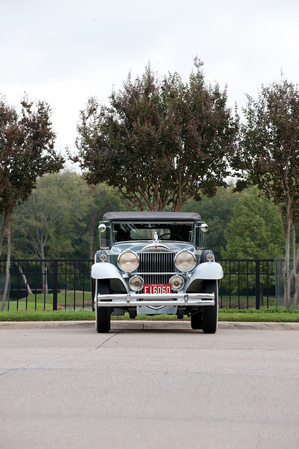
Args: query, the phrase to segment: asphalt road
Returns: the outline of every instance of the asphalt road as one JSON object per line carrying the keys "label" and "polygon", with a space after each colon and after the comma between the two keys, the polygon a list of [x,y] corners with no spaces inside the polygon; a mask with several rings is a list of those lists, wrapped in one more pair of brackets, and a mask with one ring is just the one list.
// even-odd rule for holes
{"label": "asphalt road", "polygon": [[220,328],[214,336],[187,328],[149,329],[117,329],[107,334],[97,334],[92,327],[70,328],[44,329],[18,329],[0,328],[0,449],[31,448],[51,449],[82,448],[145,449],[149,448],[272,449],[299,449],[299,332],[295,330],[265,330]]}

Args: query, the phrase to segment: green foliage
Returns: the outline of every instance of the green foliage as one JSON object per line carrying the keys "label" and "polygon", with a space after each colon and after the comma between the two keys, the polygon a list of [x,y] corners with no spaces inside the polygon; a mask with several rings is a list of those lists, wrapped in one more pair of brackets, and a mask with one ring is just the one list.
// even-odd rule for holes
{"label": "green foliage", "polygon": [[233,216],[227,226],[224,233],[227,242],[226,247],[222,252],[223,258],[248,259],[273,259],[282,255],[284,248],[284,237],[282,232],[279,212],[277,208],[271,201],[264,197],[259,195],[258,187],[254,187],[244,192],[239,198],[233,209]]}
{"label": "green foliage", "polygon": [[[241,133],[239,150],[232,159],[232,165],[239,172],[241,179],[236,187],[242,189],[247,185],[257,185],[260,191],[268,198],[273,200],[279,208],[282,227],[285,238],[285,264],[283,269],[284,291],[284,305],[289,308],[291,301],[291,290],[292,282],[295,281],[295,293],[293,299],[293,308],[297,308],[299,297],[299,249],[295,226],[299,221],[299,87],[285,80],[280,83],[273,83],[268,87],[263,86],[256,102],[248,95],[248,104],[244,111],[246,121],[241,128]],[[290,268],[291,249],[292,250],[293,268]]]}
{"label": "green foliage", "polygon": [[83,183],[80,176],[69,172],[65,172],[62,174],[53,174],[42,177],[37,180],[37,187],[32,193],[25,204],[20,205],[16,210],[13,223],[15,246],[20,248],[26,253],[39,259],[50,258],[59,258],[66,255],[70,256],[74,253],[71,240],[74,229],[74,217],[72,213],[75,209],[80,214],[80,201],[83,188]]}
{"label": "green foliage", "polygon": [[93,258],[95,250],[99,249],[98,226],[99,221],[106,212],[111,211],[121,211],[127,209],[126,204],[122,200],[119,194],[115,189],[104,184],[88,185],[85,180],[81,178],[84,185],[84,195],[82,198],[82,203],[83,209],[81,214],[77,218],[77,223],[80,219],[82,223],[78,223],[78,229],[80,229],[80,237],[76,249],[76,253],[78,258],[86,257]]}
{"label": "green foliage", "polygon": [[73,160],[79,162],[88,183],[93,184],[104,182],[119,189],[124,198],[139,209],[164,210],[170,203],[173,211],[180,210],[187,200],[193,197],[199,199],[202,194],[213,196],[218,185],[225,185],[223,180],[228,173],[227,156],[234,151],[234,141],[238,127],[238,117],[233,118],[227,104],[226,91],[221,92],[217,84],[213,87],[205,85],[200,61],[195,60],[195,71],[190,74],[189,83],[184,83],[177,73],[169,74],[161,80],[151,71],[150,64],[146,68],[144,74],[133,81],[130,75],[125,83],[122,91],[112,93],[109,98],[110,106],[100,105],[95,98],[90,99],[85,111],[81,111],[77,142],[78,154]]}
{"label": "green foliage", "polygon": [[189,212],[197,212],[205,222],[209,225],[209,229],[206,235],[206,247],[210,249],[214,252],[216,259],[220,259],[226,246],[226,240],[224,232],[227,225],[233,215],[233,208],[239,199],[241,193],[234,193],[233,187],[219,187],[214,197],[210,198],[206,196],[202,197],[201,201],[197,201],[193,199],[189,200],[182,209],[182,211]]}
{"label": "green foliage", "polygon": [[52,124],[50,120],[51,110],[47,103],[40,101],[35,104],[26,97],[21,101],[22,111],[19,115],[14,108],[7,105],[4,97],[0,97],[0,213],[4,213],[4,218],[2,224],[0,240],[0,256],[2,252],[3,238],[6,221],[8,217],[7,260],[6,279],[2,301],[1,310],[3,310],[8,291],[11,248],[11,224],[13,211],[16,206],[25,202],[36,185],[37,178],[45,174],[58,172],[62,168],[64,160],[54,149],[55,134],[52,130]]}
{"label": "green foliage", "polygon": [[289,208],[290,218],[296,223],[299,218],[299,88],[293,84],[283,80],[282,84],[274,83],[269,86],[263,86],[256,102],[248,95],[248,104],[244,111],[246,121],[241,128],[240,150],[233,161],[236,170],[243,170],[243,182],[251,183],[258,186],[265,196],[275,201],[281,208],[286,218]]}
{"label": "green foliage", "polygon": [[0,208],[1,212],[12,211],[17,204],[20,204],[27,200],[32,191],[35,187],[37,178],[47,173],[51,173],[59,171],[63,165],[63,158],[55,153],[54,146],[55,134],[52,129],[52,124],[50,120],[51,112],[49,105],[42,101],[36,103],[30,102],[26,96],[21,102],[22,109],[19,115],[15,108],[7,105],[4,97],[0,97]]}
{"label": "green foliage", "polygon": [[[225,237],[227,242],[225,250],[222,251],[222,257],[229,259],[273,259],[276,257],[280,257],[284,249],[284,237],[282,232],[279,212],[276,206],[269,200],[259,194],[257,187],[252,187],[241,194],[238,201],[233,208],[233,215],[224,232]],[[222,286],[225,290],[230,286],[232,289],[231,293],[241,292],[243,288],[255,288],[255,275],[248,276],[245,274],[239,277],[229,273],[230,269],[230,264],[222,282]],[[275,281],[274,276],[270,276],[260,275],[260,300],[263,305],[263,288],[266,284],[268,288],[275,285]],[[235,268],[232,263],[231,269],[233,273]],[[246,263],[244,263],[244,273],[246,273]],[[238,268],[242,270],[242,262]]]}
{"label": "green foliage", "polygon": [[74,172],[64,171],[57,174],[51,174],[38,179],[36,188],[25,203],[17,207],[13,219],[13,254],[15,258],[21,257],[26,258],[74,258],[82,259],[93,258],[94,252],[98,247],[98,223],[104,213],[109,211],[126,209],[126,205],[121,199],[119,194],[112,188],[104,184],[100,184],[96,186],[88,185],[82,177]]}

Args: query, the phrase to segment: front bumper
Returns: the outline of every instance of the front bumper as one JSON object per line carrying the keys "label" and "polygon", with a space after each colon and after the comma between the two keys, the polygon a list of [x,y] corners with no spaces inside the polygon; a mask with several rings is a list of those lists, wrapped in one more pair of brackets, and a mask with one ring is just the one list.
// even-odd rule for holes
{"label": "front bumper", "polygon": [[152,306],[156,307],[163,306],[183,306],[187,307],[198,306],[215,306],[215,297],[214,293],[176,293],[178,294],[169,293],[156,295],[152,294],[136,293],[131,293],[129,294],[107,294],[97,295],[97,307],[121,307],[144,306]]}

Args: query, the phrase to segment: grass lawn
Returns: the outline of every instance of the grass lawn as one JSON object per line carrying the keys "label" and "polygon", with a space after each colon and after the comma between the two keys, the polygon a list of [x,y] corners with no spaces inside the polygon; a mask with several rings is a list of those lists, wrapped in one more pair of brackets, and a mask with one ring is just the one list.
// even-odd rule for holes
{"label": "grass lawn", "polygon": [[[22,298],[17,301],[12,299],[5,307],[5,312],[9,307],[9,312],[22,311],[53,311],[53,294],[37,294],[35,295],[31,295],[26,298]],[[65,291],[57,294],[57,309],[59,310],[72,309],[77,308],[75,309],[91,308],[91,293],[89,292],[76,291],[74,295],[74,291]]]}
{"label": "grass lawn", "polygon": [[[299,322],[299,311],[293,311],[270,309],[259,310],[249,309],[219,309],[219,321],[258,322]],[[37,311],[6,311],[0,312],[0,321],[63,321],[86,320],[95,320],[95,313],[90,310],[48,311]],[[155,320],[176,321],[177,319],[176,315],[153,315],[155,316],[138,315],[135,320]],[[129,319],[128,314],[121,317],[111,317],[112,320],[124,320]],[[191,320],[186,315],[183,320]]]}

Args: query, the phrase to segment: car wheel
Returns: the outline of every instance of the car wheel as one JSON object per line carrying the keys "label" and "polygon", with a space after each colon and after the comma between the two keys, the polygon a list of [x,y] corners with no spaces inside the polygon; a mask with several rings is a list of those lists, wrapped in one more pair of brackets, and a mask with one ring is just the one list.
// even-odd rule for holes
{"label": "car wheel", "polygon": [[[97,305],[95,306],[96,310],[96,329],[98,333],[108,333],[110,330],[110,320],[111,308],[109,307],[98,307]],[[98,294],[105,294],[110,293],[110,289],[109,286],[108,281],[102,280],[103,281],[98,281]]]}
{"label": "car wheel", "polygon": [[204,307],[203,318],[203,326],[202,328],[205,333],[215,333],[217,329],[218,313],[218,282],[215,280],[211,281],[204,281],[204,293],[215,293],[215,306],[208,306]]}
{"label": "car wheel", "polygon": [[191,313],[191,327],[193,330],[202,329],[202,324],[203,326],[202,319],[202,314],[199,310]]}

